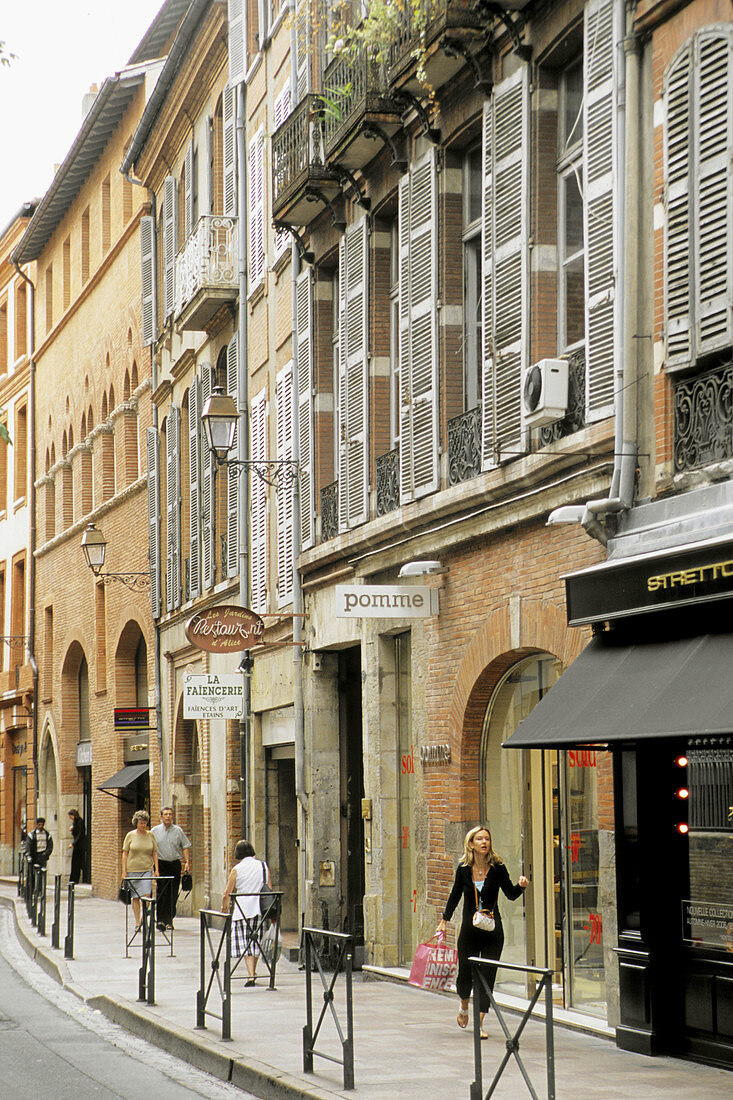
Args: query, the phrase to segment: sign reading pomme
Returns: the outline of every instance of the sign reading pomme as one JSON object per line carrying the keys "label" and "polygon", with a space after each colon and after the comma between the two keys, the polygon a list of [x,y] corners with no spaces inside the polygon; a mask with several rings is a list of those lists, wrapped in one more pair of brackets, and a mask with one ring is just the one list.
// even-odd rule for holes
{"label": "sign reading pomme", "polygon": [[415,618],[428,617],[438,613],[438,591],[428,586],[407,585],[403,586],[360,585],[338,585],[336,589],[336,616],[340,618]]}
{"label": "sign reading pomme", "polygon": [[186,625],[186,634],[190,642],[200,649],[217,653],[231,653],[243,651],[260,641],[264,628],[262,620],[258,615],[249,609],[233,605],[218,605],[204,610],[193,615]]}
{"label": "sign reading pomme", "polygon": [[243,679],[241,674],[199,674],[187,673],[184,678],[183,691],[184,719],[218,719],[239,718],[243,712]]}

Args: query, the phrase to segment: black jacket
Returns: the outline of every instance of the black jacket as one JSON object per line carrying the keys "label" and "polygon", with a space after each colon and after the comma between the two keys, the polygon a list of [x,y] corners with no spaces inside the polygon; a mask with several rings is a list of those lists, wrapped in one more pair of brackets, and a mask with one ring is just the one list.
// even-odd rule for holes
{"label": "black jacket", "polygon": [[[516,900],[523,892],[524,888],[512,883],[506,867],[503,863],[495,863],[490,865],[482,888],[479,892],[480,908],[494,912],[495,917],[499,918],[498,905],[498,895],[500,888],[510,900]],[[462,896],[464,901],[462,923],[470,927],[476,908],[476,897],[471,868],[463,864],[458,864],[454,884],[443,913],[443,920],[450,920]]]}
{"label": "black jacket", "polygon": [[[33,863],[46,863],[53,850],[53,838],[47,830],[43,829],[41,830],[35,829],[29,834],[28,843],[28,853]],[[44,851],[39,852],[37,841],[37,833],[42,832],[46,835],[46,847]]]}

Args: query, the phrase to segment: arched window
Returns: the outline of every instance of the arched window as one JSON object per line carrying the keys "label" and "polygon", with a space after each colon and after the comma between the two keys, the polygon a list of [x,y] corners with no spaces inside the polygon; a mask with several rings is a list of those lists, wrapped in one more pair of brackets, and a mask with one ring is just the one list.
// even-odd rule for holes
{"label": "arched window", "polygon": [[108,416],[108,401],[106,392],[104,392],[102,400],[102,419],[103,421],[107,420]]}
{"label": "arched window", "polygon": [[62,438],[62,457],[66,457],[68,450],[68,443],[66,430],[64,430]]}
{"label": "arched window", "polygon": [[129,371],[126,370],[124,379],[123,390],[123,400],[127,402],[130,398],[131,389],[130,388],[130,378]]}
{"label": "arched window", "polygon": [[138,370],[136,361],[133,361],[132,367],[131,382],[131,387],[134,392],[137,388],[139,383],[138,380]]}
{"label": "arched window", "polygon": [[138,707],[148,707],[148,679],[147,656],[147,646],[144,638],[141,634],[135,653],[135,695],[136,699],[135,704]]}
{"label": "arched window", "polygon": [[86,657],[82,655],[77,678],[77,697],[79,732],[79,741],[90,740],[89,683],[89,673]]}
{"label": "arched window", "polygon": [[69,450],[72,450],[74,446],[74,441],[73,426],[70,425],[69,430],[69,437],[68,442],[69,446]]}
{"label": "arched window", "polygon": [[82,411],[81,424],[81,439],[84,440],[87,434],[86,423],[86,414]]}
{"label": "arched window", "polygon": [[109,406],[110,414],[115,408],[115,397],[114,386],[110,384],[109,397]]}
{"label": "arched window", "polygon": [[94,427],[94,421],[92,407],[90,404],[88,411],[87,420],[87,424],[88,432],[91,433]]}

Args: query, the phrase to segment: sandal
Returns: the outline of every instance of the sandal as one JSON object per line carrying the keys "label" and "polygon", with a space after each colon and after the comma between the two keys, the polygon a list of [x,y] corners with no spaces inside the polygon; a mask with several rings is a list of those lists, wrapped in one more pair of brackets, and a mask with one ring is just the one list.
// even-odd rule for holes
{"label": "sandal", "polygon": [[487,1033],[483,1030],[481,1030],[480,1033],[480,1039],[483,1040],[488,1040],[489,1037]]}
{"label": "sandal", "polygon": [[469,1016],[468,1011],[459,1010],[457,1016],[457,1020],[458,1026],[462,1029],[466,1029],[468,1024]]}

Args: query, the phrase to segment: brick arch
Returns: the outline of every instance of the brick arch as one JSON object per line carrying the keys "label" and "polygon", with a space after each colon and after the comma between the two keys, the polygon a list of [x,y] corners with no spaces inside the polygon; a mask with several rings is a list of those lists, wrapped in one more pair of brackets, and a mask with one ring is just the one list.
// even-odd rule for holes
{"label": "brick arch", "polygon": [[45,816],[50,828],[55,814],[58,821],[62,820],[59,810],[59,797],[61,789],[60,760],[60,750],[54,722],[51,713],[46,713],[44,720],[39,741],[38,762],[39,786],[39,812]]}
{"label": "brick arch", "polygon": [[502,677],[514,664],[533,653],[547,652],[558,658],[565,668],[577,657],[587,640],[586,632],[568,628],[564,609],[556,604],[539,599],[521,599],[516,608],[510,607],[509,601],[494,610],[468,645],[454,681],[449,716],[449,725],[460,783],[459,821],[478,821],[480,814],[480,784],[479,780],[480,746],[485,714],[492,694]]}
{"label": "brick arch", "polygon": [[136,619],[132,618],[127,620],[119,634],[115,650],[114,666],[115,670],[115,701],[118,706],[137,706],[136,691],[136,668],[135,661],[138,645],[142,639],[146,649],[146,676],[150,648],[145,632],[141,624]]}
{"label": "brick arch", "polygon": [[79,638],[72,638],[67,646],[61,667],[61,730],[65,743],[70,736],[69,744],[74,743],[78,738],[80,717],[79,712],[78,689],[78,680],[82,659],[86,660],[89,677],[91,682],[91,670],[87,655],[88,649]]}

